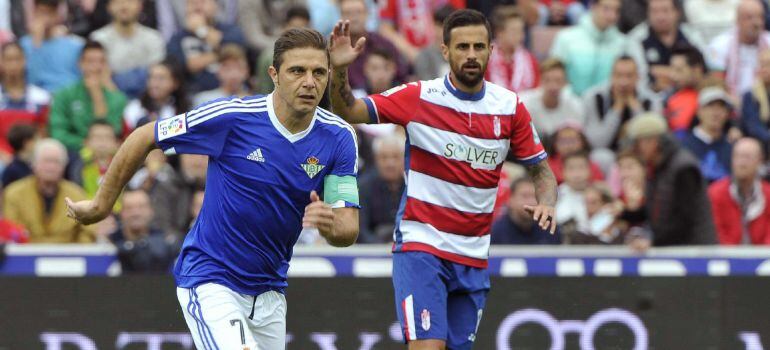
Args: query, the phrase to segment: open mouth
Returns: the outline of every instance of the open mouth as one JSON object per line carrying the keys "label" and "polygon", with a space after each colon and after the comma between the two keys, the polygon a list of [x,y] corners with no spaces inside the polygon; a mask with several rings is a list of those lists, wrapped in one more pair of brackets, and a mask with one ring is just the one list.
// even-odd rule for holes
{"label": "open mouth", "polygon": [[315,95],[303,94],[298,96],[300,100],[308,102],[315,102]]}
{"label": "open mouth", "polygon": [[465,71],[470,72],[479,72],[481,68],[480,65],[475,64],[471,64],[469,65],[464,65],[462,69]]}

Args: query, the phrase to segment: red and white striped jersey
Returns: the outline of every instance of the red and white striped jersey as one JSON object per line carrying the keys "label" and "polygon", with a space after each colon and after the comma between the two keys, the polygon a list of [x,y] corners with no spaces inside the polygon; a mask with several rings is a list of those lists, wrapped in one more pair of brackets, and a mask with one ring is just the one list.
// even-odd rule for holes
{"label": "red and white striped jersey", "polygon": [[486,268],[494,206],[501,169],[509,149],[518,162],[526,165],[543,161],[547,157],[527,110],[516,94],[500,86],[485,81],[481,92],[469,94],[454,88],[449,76],[432,80],[409,83],[364,99],[373,123],[395,123],[405,127],[407,135],[405,164],[407,185],[397,214],[393,252],[410,251],[424,251],[453,262],[475,267]]}

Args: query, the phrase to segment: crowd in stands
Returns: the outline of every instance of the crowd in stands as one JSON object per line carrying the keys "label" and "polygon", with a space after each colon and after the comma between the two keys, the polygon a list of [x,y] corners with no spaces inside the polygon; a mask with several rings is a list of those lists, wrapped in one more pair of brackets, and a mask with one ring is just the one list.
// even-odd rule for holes
{"label": "crowd in stands", "polygon": [[[85,227],[66,217],[65,196],[75,200],[92,197],[122,140],[140,125],[178,115],[216,98],[271,93],[273,86],[267,71],[273,60],[273,42],[284,29],[310,26],[327,35],[338,19],[350,20],[351,39],[366,38],[365,50],[350,67],[350,83],[357,98],[384,91],[410,81],[440,78],[450,70],[441,53],[443,20],[456,8],[473,8],[483,12],[493,25],[491,51],[485,80],[511,89],[528,109],[559,184],[555,236],[541,230],[522,207],[535,202],[535,187],[514,162],[504,164],[491,238],[493,244],[581,244],[624,245],[642,251],[652,246],[716,244],[770,244],[770,183],[766,182],[766,156],[770,139],[770,12],[764,0],[246,0],[0,0],[0,170],[2,174],[2,210],[0,243],[114,243],[125,271],[167,271],[204,201],[207,157],[192,155],[167,156],[155,150],[129,184],[107,220]],[[390,243],[404,186],[404,129],[390,125],[356,125],[360,138],[360,243]],[[303,244],[321,244],[308,233],[301,238]]]}

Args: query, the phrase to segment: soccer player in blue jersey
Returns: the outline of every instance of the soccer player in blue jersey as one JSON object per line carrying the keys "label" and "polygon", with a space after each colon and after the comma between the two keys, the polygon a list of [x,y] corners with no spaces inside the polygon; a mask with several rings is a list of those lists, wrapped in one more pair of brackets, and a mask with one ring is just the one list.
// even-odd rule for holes
{"label": "soccer player in blue jersey", "polygon": [[133,132],[118,151],[94,199],[89,201],[73,202],[67,199],[68,215],[85,224],[97,222],[107,216],[120,192],[151,150],[158,147],[168,154],[192,153],[209,155],[205,197],[199,217],[186,237],[174,271],[178,297],[197,349],[284,349],[286,305],[284,295],[292,249],[303,227],[315,227],[332,246],[349,246],[356,240],[358,232],[357,148],[354,130],[338,117],[318,107],[328,81],[329,58],[324,37],[312,29],[293,29],[284,33],[275,44],[273,65],[268,69],[276,88],[270,95],[259,97],[231,98],[216,100],[181,115],[146,125]]}

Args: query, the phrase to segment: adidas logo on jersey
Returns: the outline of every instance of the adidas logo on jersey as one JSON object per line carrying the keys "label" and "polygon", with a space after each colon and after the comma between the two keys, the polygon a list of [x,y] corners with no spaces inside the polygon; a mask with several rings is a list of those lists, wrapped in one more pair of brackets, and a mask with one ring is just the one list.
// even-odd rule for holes
{"label": "adidas logo on jersey", "polygon": [[257,148],[256,150],[250,153],[247,157],[248,160],[250,160],[258,162],[265,162],[265,158],[264,158],[262,153],[261,148]]}

